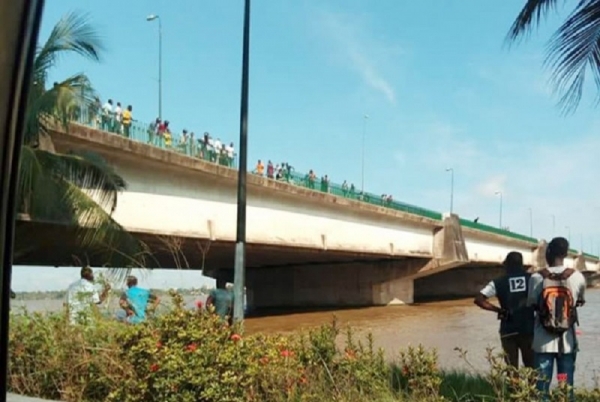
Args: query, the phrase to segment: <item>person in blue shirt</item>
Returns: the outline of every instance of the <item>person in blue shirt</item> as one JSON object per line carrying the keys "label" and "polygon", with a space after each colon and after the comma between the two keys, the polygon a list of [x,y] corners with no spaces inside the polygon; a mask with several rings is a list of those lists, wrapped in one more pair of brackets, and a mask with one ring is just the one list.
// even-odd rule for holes
{"label": "person in blue shirt", "polygon": [[146,312],[150,304],[150,309],[154,310],[160,302],[160,298],[154,294],[149,290],[138,287],[138,279],[134,276],[128,276],[126,283],[128,288],[121,297],[119,303],[125,313],[125,317],[119,317],[124,321],[128,323],[134,324],[143,322],[146,318]]}

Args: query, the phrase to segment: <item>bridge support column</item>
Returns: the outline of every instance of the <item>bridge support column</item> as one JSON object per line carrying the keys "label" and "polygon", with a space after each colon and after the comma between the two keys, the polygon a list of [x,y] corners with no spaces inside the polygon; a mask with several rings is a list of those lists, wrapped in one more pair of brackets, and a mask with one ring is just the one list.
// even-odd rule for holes
{"label": "bridge support column", "polygon": [[530,271],[535,272],[543,269],[547,267],[546,255],[547,243],[545,240],[539,240],[537,248],[533,250],[532,254],[532,258],[531,267]]}
{"label": "bridge support column", "polygon": [[587,269],[585,256],[580,252],[574,260],[574,264],[573,268],[581,272],[586,271]]}
{"label": "bridge support column", "polygon": [[366,263],[350,263],[335,265],[326,265],[268,268],[257,270],[249,270],[247,276],[248,306],[255,309],[285,307],[287,308],[320,307],[368,306],[375,305],[408,304],[413,303],[413,279],[408,276],[416,267],[426,265],[427,260],[414,260],[389,261]]}

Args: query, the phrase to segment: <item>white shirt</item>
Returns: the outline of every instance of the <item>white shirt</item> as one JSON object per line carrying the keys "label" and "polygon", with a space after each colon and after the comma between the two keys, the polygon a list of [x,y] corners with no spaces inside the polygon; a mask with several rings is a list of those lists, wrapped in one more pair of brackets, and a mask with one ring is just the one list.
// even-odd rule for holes
{"label": "white shirt", "polygon": [[492,298],[496,297],[497,293],[494,281],[492,279],[480,292],[481,294],[487,298]]}
{"label": "white shirt", "polygon": [[222,143],[218,140],[217,139],[214,143],[214,147],[216,151],[220,151],[222,148]]}
{"label": "white shirt", "polygon": [[[534,333],[533,350],[538,353],[559,353],[559,337],[552,334],[545,330],[541,324],[536,313],[534,329]],[[575,302],[579,299],[584,300],[585,289],[587,285],[585,278],[581,272],[575,271],[566,282],[571,292]],[[539,303],[539,298],[542,292],[543,278],[539,273],[531,275],[529,284],[528,305],[535,305]],[[563,333],[563,339],[564,353],[568,354],[573,353],[578,351],[578,344],[575,332],[575,328]],[[560,274],[566,269],[561,265],[560,267],[552,267],[548,268],[549,272]]]}
{"label": "white shirt", "polygon": [[229,158],[233,158],[234,156],[234,148],[232,146],[228,145],[225,148],[228,156]]}
{"label": "white shirt", "polygon": [[112,111],[112,106],[109,102],[105,103],[103,107],[103,111],[105,115],[111,115]]}
{"label": "white shirt", "polygon": [[117,106],[115,109],[116,120],[119,121],[121,121],[122,113],[122,111],[121,107]]}
{"label": "white shirt", "polygon": [[100,304],[100,295],[97,287],[91,282],[85,279],[81,278],[70,285],[67,290],[67,303],[69,310],[70,320],[72,323],[76,323],[92,312],[92,306],[96,304]]}

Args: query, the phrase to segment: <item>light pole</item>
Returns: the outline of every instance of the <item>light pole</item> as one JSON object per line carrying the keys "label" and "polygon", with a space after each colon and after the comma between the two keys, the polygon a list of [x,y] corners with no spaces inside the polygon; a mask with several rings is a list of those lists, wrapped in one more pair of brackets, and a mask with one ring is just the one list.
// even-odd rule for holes
{"label": "light pole", "polygon": [[240,120],[239,165],[238,172],[237,207],[237,228],[234,267],[234,306],[233,317],[235,322],[243,323],[244,313],[245,258],[246,226],[246,189],[247,167],[247,147],[248,113],[249,71],[250,29],[250,0],[245,0],[243,35],[242,72],[241,95]]}
{"label": "light pole", "polygon": [[450,212],[452,215],[453,211],[453,202],[454,184],[454,169],[452,168],[447,168],[446,171],[451,173],[451,184],[450,203]]}
{"label": "light pole", "polygon": [[147,16],[146,20],[152,22],[150,21],[158,20],[159,31],[158,48],[159,46],[158,53],[158,59],[159,57],[158,66],[158,116],[162,121],[162,25],[161,21],[160,16],[154,14],[150,14],[152,15]]}
{"label": "light pole", "polygon": [[361,187],[361,196],[365,197],[364,196],[364,189],[365,167],[365,146],[366,138],[367,120],[369,119],[369,115],[366,114],[362,117],[364,117],[363,127],[362,146],[362,160]]}
{"label": "light pole", "polygon": [[528,208],[529,212],[530,228],[530,237],[533,238],[533,222],[532,207]]}
{"label": "light pole", "polygon": [[552,219],[552,235],[554,238],[555,234],[555,215],[551,215]]}
{"label": "light pole", "polygon": [[503,200],[503,194],[501,191],[497,191],[496,190],[495,195],[499,195],[500,199],[499,218],[499,228],[502,229],[502,218]]}
{"label": "light pole", "polygon": [[570,226],[565,226],[565,228],[568,232],[568,239],[570,245],[571,242],[571,230]]}

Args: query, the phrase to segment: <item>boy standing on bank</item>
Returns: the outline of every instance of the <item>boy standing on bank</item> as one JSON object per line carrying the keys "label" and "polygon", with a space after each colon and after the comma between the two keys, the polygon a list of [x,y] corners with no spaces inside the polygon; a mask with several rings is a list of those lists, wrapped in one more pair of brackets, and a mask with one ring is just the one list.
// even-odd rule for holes
{"label": "boy standing on bank", "polygon": [[543,397],[547,400],[554,370],[554,364],[556,361],[558,381],[567,383],[571,388],[570,400],[575,400],[572,390],[578,344],[575,327],[578,323],[577,308],[585,304],[585,298],[586,280],[582,273],[574,269],[565,267],[564,262],[569,250],[569,243],[565,238],[559,237],[554,239],[547,245],[546,258],[549,267],[533,275],[530,280],[528,304],[536,310],[533,346],[535,354],[535,366],[540,376],[537,386],[542,393]]}
{"label": "boy standing on bank", "polygon": [[[532,346],[534,323],[534,313],[533,308],[527,305],[528,295],[528,286],[531,275],[524,270],[522,253],[510,251],[507,255],[503,264],[506,270],[506,274],[491,281],[476,297],[474,301],[476,305],[485,310],[497,313],[500,320],[500,334],[501,342],[507,364],[519,368],[519,350],[521,353],[521,357],[524,366],[532,368],[534,364],[534,357]],[[494,305],[487,300],[496,296],[501,307]]]}

